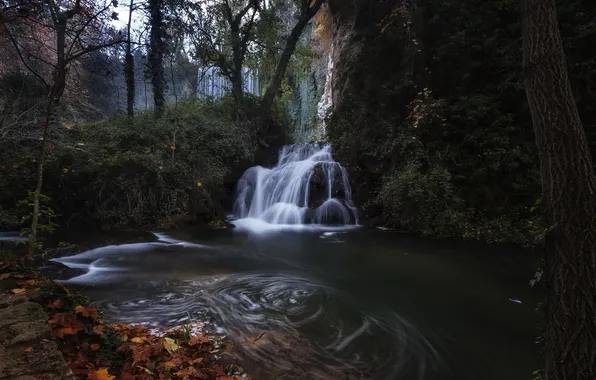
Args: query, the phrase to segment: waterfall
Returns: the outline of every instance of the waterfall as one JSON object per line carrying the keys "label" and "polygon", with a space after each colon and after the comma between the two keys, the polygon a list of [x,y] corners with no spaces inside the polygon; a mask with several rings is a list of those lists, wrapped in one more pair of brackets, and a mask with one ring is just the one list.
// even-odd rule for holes
{"label": "waterfall", "polygon": [[347,171],[332,158],[331,146],[326,144],[297,144],[284,146],[280,152],[277,165],[271,169],[258,166],[248,169],[239,180],[237,188],[237,196],[233,212],[236,218],[256,220],[272,225],[325,225],[342,226],[358,224],[358,213],[353,201]]}
{"label": "waterfall", "polygon": [[327,70],[323,94],[320,101],[317,106],[317,116],[322,122],[323,137],[327,134],[327,121],[331,116],[333,105],[332,86],[334,63],[333,59],[334,49],[334,44],[332,44],[330,52],[328,58]]}
{"label": "waterfall", "polygon": [[[221,73],[220,68],[211,67],[206,68],[200,68],[198,73],[197,96],[202,99],[205,98],[213,98],[217,99],[222,97],[231,91],[232,85],[229,79]],[[242,68],[243,87],[243,91],[252,95],[259,96],[259,81],[258,72],[247,68]]]}

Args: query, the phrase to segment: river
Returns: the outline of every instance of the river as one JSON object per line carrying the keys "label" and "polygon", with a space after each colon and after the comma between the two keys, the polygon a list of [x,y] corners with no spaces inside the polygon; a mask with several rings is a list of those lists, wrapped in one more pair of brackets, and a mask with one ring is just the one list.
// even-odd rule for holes
{"label": "river", "polygon": [[[280,228],[256,232],[240,228],[220,230],[190,229],[156,234],[151,241],[102,247],[58,260],[81,273],[64,281],[70,286],[79,290],[106,309],[108,318],[115,322],[147,322],[156,326],[170,326],[193,321],[206,321],[213,331],[235,340],[239,355],[262,365],[252,367],[258,379],[333,379],[516,380],[529,379],[533,370],[540,367],[536,338],[538,334],[538,314],[535,310],[542,294],[528,285],[535,271],[536,257],[531,252],[518,248],[459,242],[436,241],[393,232],[361,227],[336,230],[302,226],[288,229]],[[263,343],[249,343],[261,337]]]}
{"label": "river", "polygon": [[248,169],[239,180],[233,214],[235,228],[221,230],[189,229],[151,235],[141,242],[103,246],[57,260],[79,274],[64,280],[104,307],[114,322],[143,323],[161,327],[200,321],[213,333],[224,335],[236,343],[231,351],[256,379],[287,379],[334,380],[340,379],[399,380],[526,380],[539,365],[536,345],[539,292],[528,285],[535,271],[536,259],[530,251],[508,247],[431,240],[360,226],[361,216],[353,200],[348,171],[334,160],[329,144],[295,144],[281,148],[277,165],[268,169],[258,166]]}

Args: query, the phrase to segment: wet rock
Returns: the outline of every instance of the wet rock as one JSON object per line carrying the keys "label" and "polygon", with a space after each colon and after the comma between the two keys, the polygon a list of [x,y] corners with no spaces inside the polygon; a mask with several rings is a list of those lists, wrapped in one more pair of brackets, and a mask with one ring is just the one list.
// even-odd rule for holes
{"label": "wet rock", "polygon": [[344,185],[342,182],[342,174],[338,164],[334,162],[328,163],[320,163],[315,166],[309,185],[309,201],[308,208],[315,209],[325,202],[330,196],[341,200],[345,199],[346,194],[345,193]]}
{"label": "wet rock", "polygon": [[[75,378],[68,368],[55,342],[51,341],[41,341],[34,345],[29,347],[22,346],[0,347],[0,379],[31,379],[70,380]],[[29,348],[31,348],[30,352],[24,350]]]}
{"label": "wet rock", "polygon": [[40,305],[30,302],[20,303],[14,304],[6,308],[0,309],[0,331],[5,331],[3,330],[17,323],[25,321],[34,321],[38,320],[47,321],[46,315]]}
{"label": "wet rock", "polygon": [[27,300],[25,297],[19,296],[4,295],[0,295],[0,309],[3,309],[11,306],[16,305],[27,302]]}
{"label": "wet rock", "polygon": [[73,380],[74,376],[67,366],[60,351],[51,336],[51,329],[47,322],[48,318],[40,305],[29,301],[23,296],[0,295],[0,379],[12,379],[31,380],[38,379],[61,380]]}
{"label": "wet rock", "polygon": [[213,200],[207,191],[203,187],[198,187],[193,189],[191,199],[188,215],[179,218],[178,222],[181,222],[185,224],[206,224],[215,220],[225,220],[225,213],[221,205]]}

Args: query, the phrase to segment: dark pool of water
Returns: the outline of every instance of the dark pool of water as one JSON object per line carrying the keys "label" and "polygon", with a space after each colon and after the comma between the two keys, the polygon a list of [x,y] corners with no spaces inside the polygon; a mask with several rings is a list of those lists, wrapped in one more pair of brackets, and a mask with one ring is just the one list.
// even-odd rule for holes
{"label": "dark pool of water", "polygon": [[272,378],[291,378],[290,374],[299,372],[304,379],[360,378],[364,379],[511,380],[529,379],[533,370],[539,367],[538,348],[534,342],[538,334],[536,309],[541,292],[528,286],[536,267],[536,256],[531,252],[516,248],[429,240],[396,233],[362,228],[346,232],[328,232],[312,230],[290,231],[277,230],[257,234],[231,230],[206,230],[170,232],[153,242],[108,246],[59,260],[84,274],[67,281],[107,309],[110,318],[117,322],[147,322],[165,327],[190,320],[210,321],[221,332],[233,338],[258,336],[264,332],[288,342],[289,347],[275,349],[247,345],[244,355],[256,361],[266,362],[264,372]]}

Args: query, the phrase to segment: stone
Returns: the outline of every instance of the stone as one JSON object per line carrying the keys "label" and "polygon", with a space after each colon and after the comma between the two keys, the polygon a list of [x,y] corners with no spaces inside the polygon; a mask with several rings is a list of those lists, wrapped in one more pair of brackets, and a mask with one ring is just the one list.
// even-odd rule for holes
{"label": "stone", "polygon": [[51,329],[47,322],[48,317],[39,304],[28,301],[26,297],[22,296],[0,295],[0,379],[29,380],[41,379],[48,380],[74,380],[74,376],[66,364],[60,350],[51,335]]}

